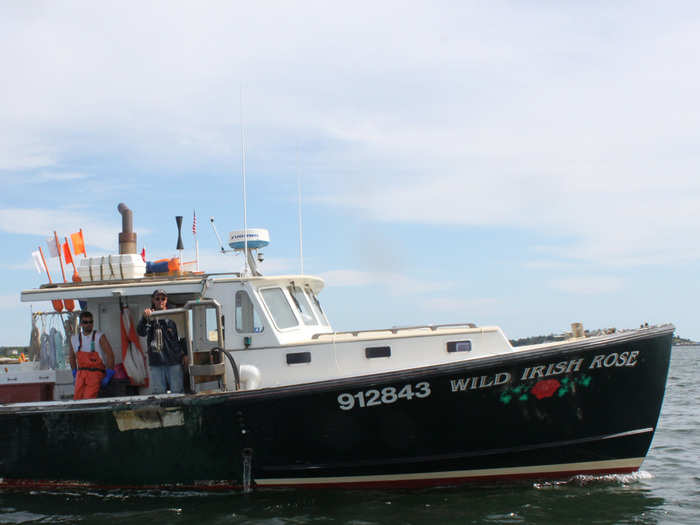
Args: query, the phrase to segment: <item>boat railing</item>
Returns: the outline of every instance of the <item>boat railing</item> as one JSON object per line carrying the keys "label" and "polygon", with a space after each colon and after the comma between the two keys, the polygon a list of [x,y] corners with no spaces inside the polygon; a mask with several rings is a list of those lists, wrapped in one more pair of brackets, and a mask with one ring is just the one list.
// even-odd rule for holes
{"label": "boat railing", "polygon": [[[237,389],[239,388],[240,382],[238,370],[232,357],[224,349],[222,322],[222,306],[216,299],[202,298],[194,300],[189,300],[181,307],[162,310],[152,311],[150,315],[156,318],[177,315],[188,315],[191,310],[193,317],[191,331],[189,323],[185,322],[185,339],[189,361],[190,388],[194,392],[198,392],[198,385],[218,380],[218,388],[226,391],[226,369],[223,357],[224,354],[231,362]],[[202,329],[200,323],[206,323],[202,313],[196,314],[195,310],[212,307],[216,313],[216,340],[211,340],[206,333],[201,333]],[[213,351],[221,351],[221,356],[213,357]]]}
{"label": "boat railing", "polygon": [[382,329],[360,330],[345,331],[339,332],[326,332],[313,334],[311,338],[313,339],[317,339],[323,336],[351,335],[355,337],[366,334],[386,332],[391,332],[392,334],[396,334],[401,331],[424,329],[428,329],[431,331],[436,331],[447,328],[465,328],[472,329],[478,327],[473,323],[453,323],[449,324],[429,325],[401,326],[403,327],[394,327]]}

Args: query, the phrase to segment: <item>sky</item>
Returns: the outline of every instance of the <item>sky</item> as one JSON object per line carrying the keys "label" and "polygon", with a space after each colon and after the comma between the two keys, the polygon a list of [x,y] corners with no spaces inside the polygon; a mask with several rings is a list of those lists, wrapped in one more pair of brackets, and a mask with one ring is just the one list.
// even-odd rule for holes
{"label": "sky", "polygon": [[[4,256],[0,261],[0,346],[29,344],[30,304],[18,301],[21,290],[35,288],[48,279],[35,271],[30,254],[56,229],[60,238],[83,228],[89,257],[117,252],[121,220],[116,204],[124,202],[133,210],[138,242],[150,261],[177,255],[175,215],[184,215],[185,258],[193,257],[192,216],[196,210],[201,268],[213,272],[241,270],[242,258],[220,253],[208,219],[212,216],[221,235],[243,228],[242,170],[245,165],[248,227],[268,228],[271,238],[262,271],[267,274],[300,272],[299,205],[301,201],[304,272],[322,277],[327,285],[319,297],[336,330],[463,322],[500,326],[509,338],[564,332],[576,321],[588,329],[674,323],[680,336],[699,340],[700,180],[700,5],[696,2],[409,1],[187,2],[179,1],[119,2],[10,0],[0,3],[0,183],[0,235]],[[49,262],[53,280],[62,279],[55,259]]]}

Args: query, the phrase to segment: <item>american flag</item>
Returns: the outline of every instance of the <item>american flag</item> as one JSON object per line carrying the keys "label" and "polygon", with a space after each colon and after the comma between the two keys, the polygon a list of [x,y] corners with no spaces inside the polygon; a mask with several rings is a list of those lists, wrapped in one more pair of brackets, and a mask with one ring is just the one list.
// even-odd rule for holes
{"label": "american flag", "polygon": [[197,212],[193,211],[193,220],[192,231],[193,235],[196,235],[197,231],[197,222],[196,213]]}

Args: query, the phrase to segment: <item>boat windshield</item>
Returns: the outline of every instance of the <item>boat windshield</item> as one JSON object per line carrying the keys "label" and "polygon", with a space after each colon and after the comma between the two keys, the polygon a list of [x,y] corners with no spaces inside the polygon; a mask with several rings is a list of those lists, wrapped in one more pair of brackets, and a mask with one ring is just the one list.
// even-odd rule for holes
{"label": "boat windshield", "polygon": [[274,288],[269,288],[260,290],[261,295],[277,327],[280,329],[290,328],[298,325],[298,322],[281,288],[278,287]]}
{"label": "boat windshield", "polygon": [[319,324],[314,315],[308,299],[301,288],[293,286],[289,286],[288,289],[295,305],[302,320],[305,325],[315,325]]}
{"label": "boat windshield", "polygon": [[315,293],[311,289],[307,288],[306,292],[311,299],[311,304],[314,311],[317,317],[322,325],[329,326],[329,323],[322,309],[319,301]]}

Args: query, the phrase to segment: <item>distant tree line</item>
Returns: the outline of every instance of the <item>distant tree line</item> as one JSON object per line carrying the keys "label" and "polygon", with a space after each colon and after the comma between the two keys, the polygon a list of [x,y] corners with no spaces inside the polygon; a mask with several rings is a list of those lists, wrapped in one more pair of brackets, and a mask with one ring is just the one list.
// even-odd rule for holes
{"label": "distant tree line", "polygon": [[[534,336],[510,340],[511,345],[515,347],[519,346],[539,344],[544,343],[564,340],[570,337],[571,333],[566,333],[562,334],[554,334]],[[690,339],[674,336],[672,342],[673,345],[693,345],[700,344]],[[600,330],[590,331],[586,330],[586,336],[589,337],[602,334],[603,333],[610,333],[610,330]]]}
{"label": "distant tree line", "polygon": [[569,334],[550,334],[548,335],[541,335],[522,338],[510,340],[511,345],[515,347],[520,346],[531,345],[564,340],[569,337]]}
{"label": "distant tree line", "polygon": [[698,344],[698,343],[689,339],[683,338],[674,335],[672,343],[674,345],[694,345]]}
{"label": "distant tree line", "polygon": [[10,356],[15,355],[22,353],[28,354],[29,346],[0,346],[0,357],[6,357]]}

